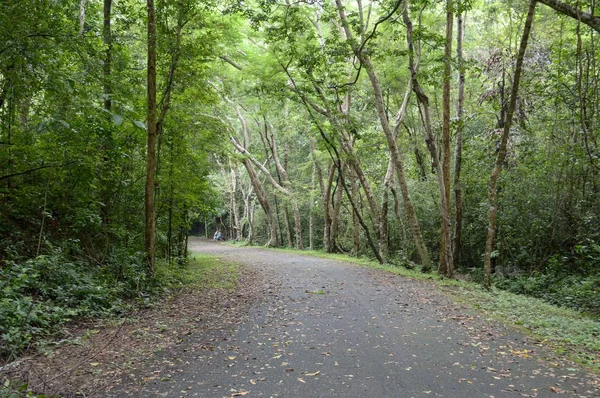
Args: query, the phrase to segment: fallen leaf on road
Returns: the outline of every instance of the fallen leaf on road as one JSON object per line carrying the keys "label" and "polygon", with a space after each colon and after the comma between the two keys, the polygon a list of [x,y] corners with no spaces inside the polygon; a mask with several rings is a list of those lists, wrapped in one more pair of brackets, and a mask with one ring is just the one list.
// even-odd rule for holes
{"label": "fallen leaf on road", "polygon": [[316,376],[320,374],[320,371],[317,371],[313,373],[306,373],[305,376]]}
{"label": "fallen leaf on road", "polygon": [[298,381],[302,383],[306,383],[306,381],[301,378],[297,378]]}
{"label": "fallen leaf on road", "polygon": [[231,396],[232,398],[235,397],[242,396],[246,396],[248,393],[248,391],[238,391],[240,392],[233,393]]}

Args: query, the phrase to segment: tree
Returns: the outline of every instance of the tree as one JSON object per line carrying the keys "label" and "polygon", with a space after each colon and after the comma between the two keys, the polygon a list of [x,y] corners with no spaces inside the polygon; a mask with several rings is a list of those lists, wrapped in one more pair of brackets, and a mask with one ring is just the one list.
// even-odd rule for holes
{"label": "tree", "polygon": [[489,194],[488,203],[489,207],[488,222],[488,228],[485,253],[484,254],[484,275],[485,273],[484,285],[489,289],[491,286],[491,262],[496,224],[497,206],[496,201],[497,191],[496,187],[499,176],[502,170],[506,154],[506,149],[517,101],[519,86],[525,53],[527,46],[533,22],[537,0],[530,0],[526,21],[524,25],[519,51],[517,58],[514,74],[509,105],[499,147],[489,185]]}
{"label": "tree", "polygon": [[147,54],[147,158],[145,194],[145,248],[147,256],[147,265],[149,274],[153,275],[155,273],[156,261],[156,226],[155,203],[155,185],[156,163],[156,144],[158,132],[157,125],[156,86],[156,20],[154,2],[153,0],[147,0],[147,43],[148,47]]}

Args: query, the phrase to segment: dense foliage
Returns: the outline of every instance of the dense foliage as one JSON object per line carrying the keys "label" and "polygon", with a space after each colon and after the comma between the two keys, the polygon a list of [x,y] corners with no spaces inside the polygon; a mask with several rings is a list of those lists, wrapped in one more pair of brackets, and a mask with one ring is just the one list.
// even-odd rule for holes
{"label": "dense foliage", "polygon": [[[229,71],[222,79],[221,92],[225,93],[236,153],[232,166],[222,172],[223,191],[230,194],[230,237],[264,243],[318,248],[374,257],[381,253],[385,261],[401,264],[422,262],[405,202],[411,199],[426,247],[436,264],[444,256],[440,251],[441,200],[436,165],[432,162],[431,141],[424,114],[428,111],[413,88],[401,123],[395,126],[409,196],[403,196],[401,181],[389,179],[390,150],[378,113],[378,97],[366,61],[370,62],[381,87],[384,112],[389,124],[397,120],[409,83],[415,84],[409,65],[411,51],[418,64],[414,71],[424,94],[428,96],[436,160],[443,160],[442,111],[444,55],[444,3],[414,1],[404,13],[406,2],[372,2],[324,2],[283,4],[264,1],[243,9],[252,25],[241,29],[246,38],[227,49]],[[600,230],[600,172],[597,30],[539,3],[523,61],[521,80],[497,189],[498,217],[495,244],[490,256],[497,286],[592,312],[599,312]],[[465,22],[462,61],[453,46],[451,89],[451,144],[462,143],[461,174],[456,182],[457,155],[451,150],[452,226],[456,225],[455,189],[460,184],[462,200],[461,235],[458,245],[456,269],[478,281],[483,279],[482,263],[488,228],[488,186],[505,127],[517,55],[528,5],[501,1],[449,3]],[[268,193],[272,215],[249,191],[258,190],[247,174],[249,167],[265,177],[257,183]],[[461,116],[457,112],[459,71],[465,72],[464,108]],[[412,47],[407,46],[407,21],[412,22]],[[597,14],[593,4],[579,3],[583,11]],[[274,223],[278,240],[269,235],[269,223]],[[346,31],[339,3],[349,24]],[[295,221],[295,206],[301,221]]]}
{"label": "dense foliage", "polygon": [[[0,302],[0,354],[6,355],[28,346],[34,337],[43,335],[76,316],[94,316],[122,310],[122,300],[142,297],[161,282],[146,273],[143,242],[144,224],[144,185],[146,149],[145,35],[144,4],[132,1],[113,2],[109,15],[110,27],[107,31],[103,2],[23,1],[10,1],[0,4],[0,20],[12,22],[1,24],[0,33],[0,280],[2,295]],[[200,214],[210,214],[218,198],[206,178],[211,169],[208,154],[221,152],[217,129],[210,118],[203,116],[217,99],[206,82],[215,73],[210,61],[228,26],[219,15],[208,10],[209,5],[188,1],[158,3],[158,86],[161,93],[172,86],[169,100],[159,94],[159,101],[169,101],[169,110],[162,125],[158,153],[156,209],[159,258],[165,259],[165,267],[186,256],[187,232],[192,221]]]}

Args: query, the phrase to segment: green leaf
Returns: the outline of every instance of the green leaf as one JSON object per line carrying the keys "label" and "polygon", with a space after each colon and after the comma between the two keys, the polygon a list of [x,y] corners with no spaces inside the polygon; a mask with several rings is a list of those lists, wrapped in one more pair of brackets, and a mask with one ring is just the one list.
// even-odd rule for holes
{"label": "green leaf", "polygon": [[115,114],[113,114],[112,117],[113,123],[114,123],[118,126],[120,126],[123,122],[123,117],[119,115]]}

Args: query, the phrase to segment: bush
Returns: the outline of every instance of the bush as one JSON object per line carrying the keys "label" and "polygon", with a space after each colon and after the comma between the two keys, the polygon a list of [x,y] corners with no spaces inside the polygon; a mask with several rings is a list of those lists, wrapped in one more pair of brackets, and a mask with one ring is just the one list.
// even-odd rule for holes
{"label": "bush", "polygon": [[540,298],[552,304],[560,306],[572,308],[600,316],[600,276],[593,276],[583,277],[579,275],[573,275],[565,276],[558,274],[541,274],[529,277],[523,276],[512,278],[496,278],[495,285],[500,288],[511,292]]}
{"label": "bush", "polygon": [[8,262],[4,268],[0,270],[0,355],[12,357],[22,350],[29,348],[32,342],[59,331],[60,326],[76,317],[101,316],[125,310],[125,305],[120,297],[125,289],[123,284],[114,283],[114,278],[107,278],[101,270],[86,263],[69,261],[59,253],[40,256],[22,263]]}

